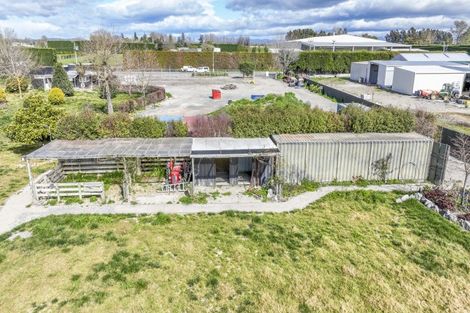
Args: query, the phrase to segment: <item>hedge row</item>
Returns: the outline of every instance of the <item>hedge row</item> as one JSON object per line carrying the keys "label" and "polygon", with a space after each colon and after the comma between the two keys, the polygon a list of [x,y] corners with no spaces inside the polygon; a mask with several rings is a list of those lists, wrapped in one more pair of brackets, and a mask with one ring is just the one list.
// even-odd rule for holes
{"label": "hedge row", "polygon": [[31,54],[32,58],[38,65],[47,66],[53,66],[56,62],[57,64],[57,57],[56,52],[54,49],[48,48],[26,48],[29,53]]}
{"label": "hedge row", "polygon": [[[470,45],[449,45],[451,46],[446,46],[447,51],[452,52],[465,52],[469,54],[470,54]],[[443,50],[443,46],[441,45],[427,45],[425,46],[413,46],[416,48],[427,50],[435,52],[442,52]]]}
{"label": "hedge row", "polygon": [[216,44],[215,46],[221,49],[221,52],[245,52],[248,50],[246,46],[235,44]]}
{"label": "hedge row", "polygon": [[157,62],[157,68],[169,69],[179,69],[185,65],[189,65],[195,67],[207,66],[212,67],[213,55],[214,59],[215,68],[222,69],[238,69],[239,64],[243,62],[249,61],[256,64],[256,70],[269,70],[275,68],[275,57],[270,53],[258,53],[236,52],[233,53],[225,52],[214,53],[210,52],[185,52],[163,51],[146,51],[130,50],[124,52],[123,64],[125,68],[128,68],[130,64],[135,64],[135,58],[142,58],[144,52],[148,58],[148,53],[152,54]]}
{"label": "hedge row", "polygon": [[232,134],[237,137],[265,137],[273,134],[294,133],[318,133],[341,132],[354,132],[358,133],[369,132],[382,132],[387,133],[412,131],[415,124],[415,117],[410,111],[392,108],[377,108],[365,111],[357,107],[353,107],[343,110],[340,114],[323,111],[317,108],[313,108],[297,99],[293,93],[287,93],[283,96],[269,95],[254,102],[246,99],[235,101],[222,110],[230,117]]}
{"label": "hedge row", "polygon": [[90,110],[85,110],[79,113],[65,115],[58,121],[57,126],[54,132],[55,138],[60,139],[72,140],[83,139],[116,138],[129,138],[133,137],[146,138],[177,137],[182,137],[187,136],[188,131],[184,122],[163,122],[151,117],[137,117],[133,118],[129,114],[120,112],[109,115],[100,113]]}
{"label": "hedge row", "polygon": [[352,61],[353,62],[375,60],[388,60],[394,57],[398,52],[384,51],[309,51],[307,52],[301,52],[297,61],[292,65],[292,69],[297,71],[317,73],[349,73]]}

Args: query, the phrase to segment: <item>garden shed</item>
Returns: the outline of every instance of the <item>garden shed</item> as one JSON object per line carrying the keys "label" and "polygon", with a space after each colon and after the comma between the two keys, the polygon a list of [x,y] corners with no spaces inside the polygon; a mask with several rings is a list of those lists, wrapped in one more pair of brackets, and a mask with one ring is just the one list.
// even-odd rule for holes
{"label": "garden shed", "polygon": [[279,152],[279,150],[270,138],[237,138],[215,137],[213,138],[193,138],[193,143],[191,155],[194,172],[194,182],[195,186],[211,186],[249,184],[256,186],[265,184],[273,174],[275,159]]}
{"label": "garden shed", "polygon": [[272,138],[281,152],[276,167],[277,174],[285,181],[289,183],[299,183],[303,180],[308,180],[321,182],[342,181],[349,181],[360,178],[367,180],[379,180],[380,176],[373,164],[387,164],[386,179],[393,179],[422,181],[427,180],[433,144],[432,139],[415,133],[367,133],[363,134],[345,133],[326,133],[324,134],[295,134],[273,135]]}
{"label": "garden shed", "polygon": [[[100,174],[118,171],[122,171],[124,175],[123,187],[124,199],[128,195],[131,182],[131,170],[138,174],[152,170],[157,167],[165,168],[170,161],[172,168],[179,166],[182,178],[176,183],[172,182],[167,183],[168,188],[185,188],[185,184],[191,179],[190,158],[192,142],[192,138],[160,138],[156,139],[144,138],[121,138],[117,139],[83,140],[68,141],[64,140],[55,140],[24,157],[27,165],[31,188],[35,199],[66,196],[102,196],[104,192],[103,182],[73,182],[61,183],[62,179],[71,173],[85,173]],[[31,165],[32,160],[54,160],[58,162],[54,169],[35,179],[32,174]]]}

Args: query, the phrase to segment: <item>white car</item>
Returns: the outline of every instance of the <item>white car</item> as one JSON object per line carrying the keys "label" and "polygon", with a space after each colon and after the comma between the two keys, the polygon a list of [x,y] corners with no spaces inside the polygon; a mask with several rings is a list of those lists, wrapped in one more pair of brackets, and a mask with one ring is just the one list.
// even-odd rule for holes
{"label": "white car", "polygon": [[195,69],[195,72],[200,73],[206,73],[210,72],[210,71],[209,67],[197,67],[199,68]]}
{"label": "white car", "polygon": [[182,72],[195,72],[196,70],[197,69],[191,66],[183,66],[181,69]]}

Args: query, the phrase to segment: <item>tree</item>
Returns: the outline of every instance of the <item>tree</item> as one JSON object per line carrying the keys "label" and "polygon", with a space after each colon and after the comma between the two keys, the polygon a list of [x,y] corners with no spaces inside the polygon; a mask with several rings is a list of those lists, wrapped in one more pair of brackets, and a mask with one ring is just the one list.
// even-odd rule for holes
{"label": "tree", "polygon": [[456,44],[460,44],[462,40],[463,35],[469,30],[469,26],[466,21],[462,20],[458,20],[454,21],[454,26],[451,31],[454,36],[454,39]]}
{"label": "tree", "polygon": [[54,71],[52,81],[52,87],[56,87],[62,90],[65,96],[73,96],[74,94],[74,89],[72,83],[69,81],[68,76],[66,72],[61,64],[57,63],[54,67]]}
{"label": "tree", "polygon": [[464,179],[463,186],[461,192],[461,205],[464,205],[466,196],[466,187],[468,179],[470,175],[470,137],[466,135],[459,133],[456,138],[452,140],[452,144],[454,145],[453,154],[456,158],[463,162],[464,174]]}
{"label": "tree", "polygon": [[22,81],[30,72],[34,65],[32,58],[28,51],[19,45],[15,44],[16,36],[13,30],[8,28],[6,29],[0,30],[0,73],[16,80],[21,99],[22,97],[22,90],[21,85]]}
{"label": "tree", "polygon": [[107,102],[107,110],[108,114],[113,114],[112,93],[110,84],[114,76],[113,72],[114,72],[111,62],[113,57],[120,51],[122,43],[121,39],[112,35],[111,33],[105,30],[99,30],[94,32],[90,35],[90,39],[85,48],[90,56],[97,73],[99,83],[104,86]]}
{"label": "tree", "polygon": [[51,139],[52,135],[55,131],[58,121],[62,115],[62,110],[51,105],[44,94],[40,92],[36,92],[25,98],[23,105],[16,113],[11,124],[6,128],[7,137],[14,141],[26,144],[32,144],[46,140]]}
{"label": "tree", "polygon": [[255,66],[254,63],[250,62],[241,62],[239,65],[239,69],[240,71],[243,75],[243,77],[247,76],[251,76],[253,75]]}
{"label": "tree", "polygon": [[378,38],[377,36],[366,33],[362,34],[361,37],[365,38],[374,39],[378,39]]}
{"label": "tree", "polygon": [[293,50],[289,49],[283,49],[279,51],[278,56],[278,61],[279,65],[284,73],[287,73],[289,70],[291,65],[297,61],[299,57],[299,53]]}
{"label": "tree", "polygon": [[129,55],[126,65],[126,70],[129,71],[129,75],[127,75],[125,79],[127,80],[129,85],[134,85],[138,87],[138,91],[143,94],[143,99],[146,99],[146,94],[149,87],[150,86],[151,74],[150,70],[158,66],[157,60],[154,54],[150,51],[135,51],[134,53]]}
{"label": "tree", "polygon": [[383,182],[386,182],[387,176],[394,171],[391,170],[391,164],[392,154],[390,153],[385,157],[380,159],[372,163],[372,167],[375,175],[379,177]]}

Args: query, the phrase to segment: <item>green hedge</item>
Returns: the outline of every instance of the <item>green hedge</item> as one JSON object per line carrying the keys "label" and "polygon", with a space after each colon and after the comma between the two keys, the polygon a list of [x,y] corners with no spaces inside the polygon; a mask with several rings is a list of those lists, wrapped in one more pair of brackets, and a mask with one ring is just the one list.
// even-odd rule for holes
{"label": "green hedge", "polygon": [[54,40],[52,41],[47,41],[47,47],[53,49],[55,49],[57,53],[63,54],[70,53],[74,52],[74,45],[78,46],[78,50],[81,51],[84,49],[84,43],[88,41],[82,40],[75,41],[65,40]]}
{"label": "green hedge", "polygon": [[[162,51],[151,51],[154,55],[158,63],[158,68],[171,69],[178,69],[185,65],[189,65],[194,67],[207,66],[212,67],[213,52],[184,52]],[[215,69],[238,69],[240,63],[248,61],[256,64],[256,70],[269,70],[275,68],[275,57],[270,53],[256,53],[236,52],[232,53],[226,52],[214,53]],[[132,58],[138,57],[143,51],[133,50],[125,51],[123,60],[125,69],[132,62]],[[149,53],[147,50],[145,53]]]}
{"label": "green hedge", "polygon": [[[465,52],[469,54],[470,54],[470,45],[451,45],[446,47],[448,52]],[[443,50],[443,46],[441,45],[427,45],[425,46],[413,46],[416,48],[427,50],[435,52],[442,52]]]}
{"label": "green hedge", "polygon": [[29,52],[31,55],[34,61],[39,65],[48,66],[53,66],[56,62],[57,64],[57,55],[55,50],[50,48],[26,48]]}
{"label": "green hedge", "polygon": [[227,113],[231,120],[232,134],[236,137],[265,137],[274,134],[284,134],[347,132],[363,133],[368,132],[388,133],[401,132],[409,132],[413,130],[415,125],[415,118],[411,111],[386,107],[374,108],[366,111],[358,107],[352,106],[344,110],[340,114],[333,112],[327,112],[310,106],[297,99],[293,93],[287,93],[282,96],[270,95],[255,101],[244,99],[232,102],[221,111]]}
{"label": "green hedge", "polygon": [[352,62],[375,60],[389,60],[395,56],[399,52],[383,51],[310,51],[306,52],[301,52],[298,61],[292,65],[292,69],[299,71],[319,73],[349,73]]}
{"label": "green hedge", "polygon": [[122,46],[122,50],[156,50],[155,44],[151,43],[137,42],[124,42]]}
{"label": "green hedge", "polygon": [[246,46],[244,46],[236,44],[216,44],[215,46],[221,49],[221,52],[245,52],[248,50]]}

